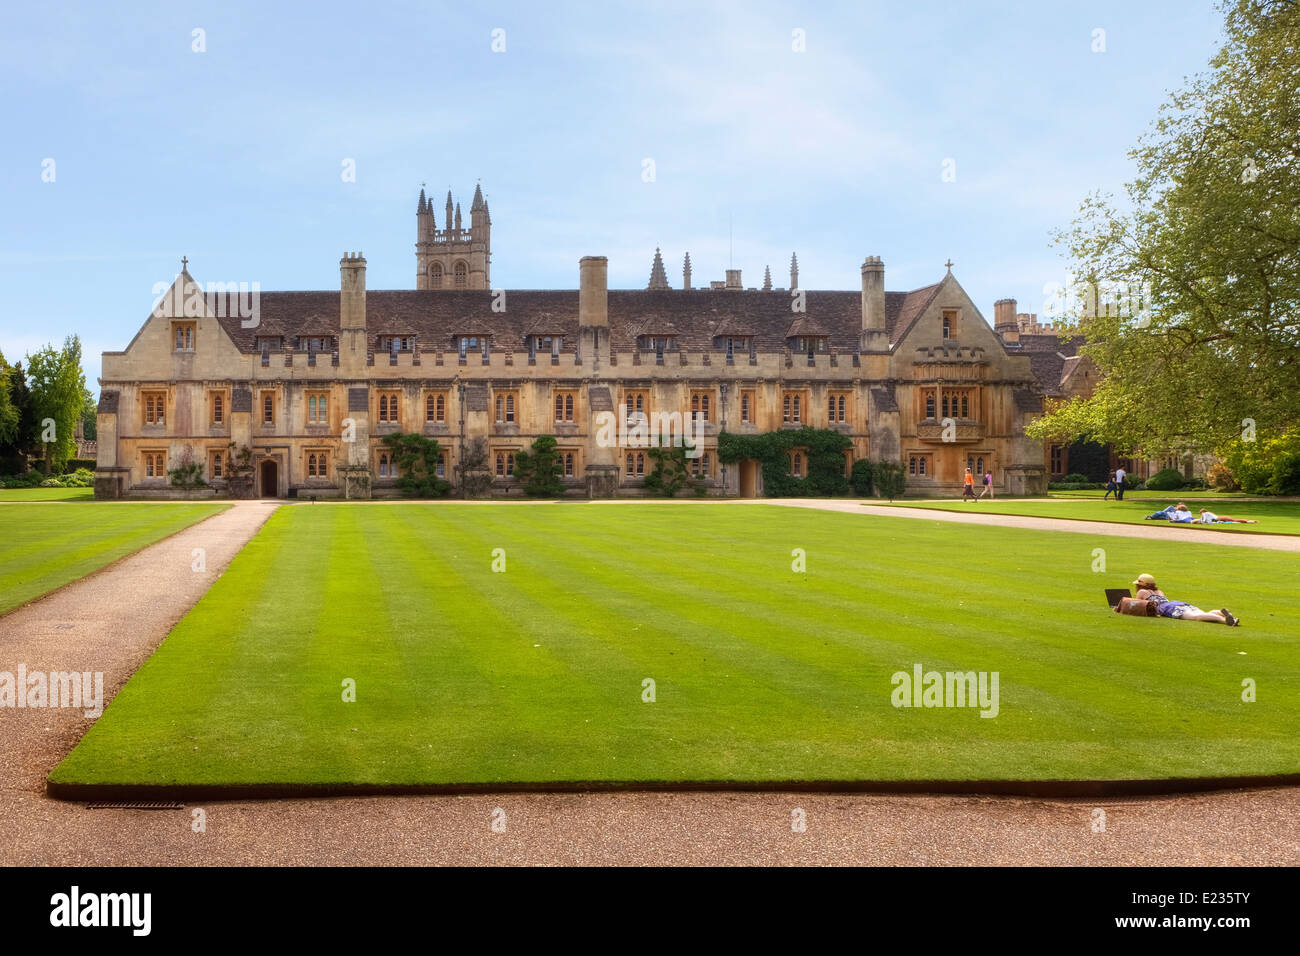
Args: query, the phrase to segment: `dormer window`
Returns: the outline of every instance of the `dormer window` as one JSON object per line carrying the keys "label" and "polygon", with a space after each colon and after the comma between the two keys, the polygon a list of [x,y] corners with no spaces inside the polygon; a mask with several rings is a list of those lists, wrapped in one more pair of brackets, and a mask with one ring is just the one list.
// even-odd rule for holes
{"label": "dormer window", "polygon": [[332,338],[327,336],[313,336],[309,337],[301,337],[298,341],[298,347],[311,353],[327,351],[332,351],[333,345]]}
{"label": "dormer window", "polygon": [[259,336],[257,339],[258,350],[265,354],[272,350],[277,350],[281,348],[281,336]]}
{"label": "dormer window", "polygon": [[414,336],[383,336],[381,339],[381,349],[388,352],[411,351],[414,349]]}
{"label": "dormer window", "polygon": [[466,360],[468,353],[472,351],[480,351],[484,362],[488,360],[490,348],[490,341],[488,336],[470,335],[461,335],[456,340],[459,359],[462,361]]}
{"label": "dormer window", "polygon": [[533,335],[528,337],[529,355],[530,359],[535,359],[538,353],[547,354],[558,356],[562,346],[563,337],[558,335]]}
{"label": "dormer window", "polygon": [[800,336],[790,339],[792,351],[811,355],[818,353],[826,353],[828,349],[828,338],[824,336]]}
{"label": "dormer window", "polygon": [[676,350],[677,342],[675,335],[643,335],[638,337],[638,348],[643,351],[654,351],[658,353]]}
{"label": "dormer window", "polygon": [[721,336],[716,339],[716,347],[724,350],[728,359],[733,358],[735,353],[748,353],[751,348],[751,336]]}

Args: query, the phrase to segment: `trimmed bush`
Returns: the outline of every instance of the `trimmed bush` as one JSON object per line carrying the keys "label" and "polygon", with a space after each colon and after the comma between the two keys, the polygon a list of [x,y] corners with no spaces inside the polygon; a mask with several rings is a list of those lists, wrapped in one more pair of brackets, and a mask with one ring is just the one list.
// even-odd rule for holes
{"label": "trimmed bush", "polygon": [[1088,484],[1093,482],[1087,475],[1079,473],[1072,473],[1061,478],[1061,483],[1074,484]]}
{"label": "trimmed bush", "polygon": [[905,466],[900,462],[880,461],[873,464],[873,481],[880,497],[886,497],[891,501],[898,497],[902,497],[906,489],[907,477]]}
{"label": "trimmed bush", "polygon": [[859,459],[852,464],[849,482],[853,493],[861,497],[869,497],[872,492],[872,463],[866,459]]}
{"label": "trimmed bush", "polygon": [[1185,483],[1184,476],[1178,469],[1163,469],[1145,481],[1147,489],[1157,491],[1169,491],[1181,489]]}

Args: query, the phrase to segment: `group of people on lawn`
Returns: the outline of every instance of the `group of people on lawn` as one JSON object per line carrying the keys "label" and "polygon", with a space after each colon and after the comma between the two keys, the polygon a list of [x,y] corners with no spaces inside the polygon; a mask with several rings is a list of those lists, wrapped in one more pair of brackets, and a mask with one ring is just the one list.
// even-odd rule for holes
{"label": "group of people on lawn", "polygon": [[1199,518],[1191,512],[1184,502],[1180,501],[1175,505],[1171,505],[1146,517],[1146,520],[1166,520],[1176,523],[1193,523],[1198,522],[1204,524],[1227,523],[1259,523],[1253,519],[1240,519],[1225,515],[1218,515],[1204,508],[1200,509]]}

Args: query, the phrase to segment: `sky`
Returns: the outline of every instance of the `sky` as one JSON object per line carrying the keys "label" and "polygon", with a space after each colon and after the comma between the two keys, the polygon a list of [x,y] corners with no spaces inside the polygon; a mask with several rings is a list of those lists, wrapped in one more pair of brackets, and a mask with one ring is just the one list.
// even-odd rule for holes
{"label": "sky", "polygon": [[662,249],[671,285],[680,288],[682,255],[689,250],[696,287],[739,267],[745,286],[759,286],[769,265],[775,287],[789,286],[790,253],[797,252],[804,289],[857,289],[862,259],[880,255],[889,291],[923,287],[943,277],[945,261],[989,321],[994,300],[1013,296],[1024,312],[1043,312],[1046,286],[1065,281],[1066,262],[1052,240],[1091,191],[1119,193],[1134,171],[1127,155],[1172,89],[1205,67],[1222,40],[1222,17],[1212,0],[1040,0],[1029,2],[672,3],[249,3],[22,4],[7,9],[0,49],[0,271],[9,300],[0,314],[0,350],[10,362],[74,332],[83,339],[88,384],[96,394],[101,352],[124,349],[150,312],[155,284],[173,280],[183,255],[199,282],[259,282],[261,290],[338,289],[338,259],[346,252],[364,251],[369,289],[415,288],[415,210],[422,182],[434,197],[439,228],[448,187],[467,214],[478,182],[493,214],[492,286],[505,289],[576,288],[582,255],[607,255],[611,288],[645,288],[656,246]]}

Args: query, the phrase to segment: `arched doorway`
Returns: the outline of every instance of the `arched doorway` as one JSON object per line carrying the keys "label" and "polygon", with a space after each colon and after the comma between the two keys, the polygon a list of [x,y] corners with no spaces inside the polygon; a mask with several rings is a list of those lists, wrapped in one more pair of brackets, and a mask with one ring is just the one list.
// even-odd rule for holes
{"label": "arched doorway", "polygon": [[259,467],[260,483],[260,496],[266,498],[278,497],[278,471],[276,461],[269,459],[262,461]]}

